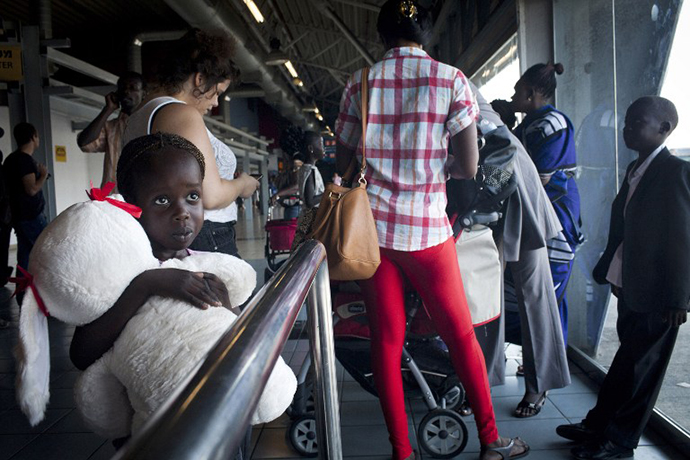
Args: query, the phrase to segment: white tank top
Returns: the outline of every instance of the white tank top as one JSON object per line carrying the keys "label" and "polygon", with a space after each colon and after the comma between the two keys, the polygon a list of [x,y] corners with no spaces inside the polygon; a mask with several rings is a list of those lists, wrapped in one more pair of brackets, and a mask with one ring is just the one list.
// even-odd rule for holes
{"label": "white tank top", "polygon": [[[123,145],[134,139],[151,133],[153,121],[156,113],[165,106],[174,103],[185,103],[173,97],[164,96],[153,99],[136,111],[128,118],[126,127],[123,136]],[[214,152],[219,174],[222,179],[233,180],[237,162],[235,155],[229,147],[217,138],[207,129],[207,133]],[[204,211],[204,219],[219,223],[237,221],[237,205],[233,203],[226,208]]]}

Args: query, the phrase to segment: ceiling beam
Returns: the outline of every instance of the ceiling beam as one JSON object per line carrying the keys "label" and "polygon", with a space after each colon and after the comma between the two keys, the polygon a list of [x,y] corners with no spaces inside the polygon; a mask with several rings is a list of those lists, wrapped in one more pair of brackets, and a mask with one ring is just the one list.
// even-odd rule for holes
{"label": "ceiling beam", "polygon": [[295,45],[304,38],[310,34],[310,31],[304,31],[304,32],[294,39],[284,47],[284,51],[286,51],[293,47]]}
{"label": "ceiling beam", "polygon": [[354,7],[371,11],[378,13],[382,7],[362,1],[356,0],[358,1],[350,0],[335,0],[335,2]]}
{"label": "ceiling beam", "polygon": [[308,59],[312,61],[316,59],[332,49],[333,47],[337,46],[341,43],[342,39],[337,39],[329,45],[323,48],[317,53]]}
{"label": "ceiling beam", "polygon": [[347,76],[351,73],[340,69],[304,60],[298,60],[294,59],[296,60],[292,60],[293,64],[297,64],[312,67]]}
{"label": "ceiling beam", "polygon": [[369,65],[373,65],[375,62],[374,58],[349,28],[336,13],[331,6],[323,0],[311,0],[314,5],[318,8],[321,13],[332,21],[345,37],[364,58]]}
{"label": "ceiling beam", "polygon": [[434,24],[429,41],[427,44],[427,48],[431,49],[436,45],[441,35],[445,30],[447,21],[451,14],[455,12],[457,9],[458,2],[450,0],[444,1],[438,16]]}
{"label": "ceiling beam", "polygon": [[[307,32],[314,32],[321,33],[342,38],[342,34],[339,32],[333,29],[322,28],[309,24],[292,21],[286,21],[286,26],[293,27],[299,30],[303,30]],[[367,46],[382,47],[380,41],[370,40],[360,37],[356,37],[360,42],[369,45]]]}

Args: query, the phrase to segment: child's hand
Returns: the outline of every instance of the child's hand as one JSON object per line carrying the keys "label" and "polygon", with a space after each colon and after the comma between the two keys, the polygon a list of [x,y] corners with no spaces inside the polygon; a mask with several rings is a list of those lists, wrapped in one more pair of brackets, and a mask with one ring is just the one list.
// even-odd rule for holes
{"label": "child's hand", "polygon": [[232,307],[229,299],[229,294],[226,287],[225,283],[220,280],[216,275],[211,273],[204,272],[202,273],[195,273],[195,275],[201,274],[204,280],[208,286],[211,291],[220,302],[219,306],[223,306],[234,311],[231,307]]}
{"label": "child's hand", "polygon": [[229,300],[227,292],[222,282],[214,275],[206,273],[170,268],[171,269],[157,269],[149,270],[139,275],[139,282],[146,288],[149,297],[155,295],[187,302],[200,309],[206,309],[212,306],[222,306],[225,301],[229,306]]}
{"label": "child's hand", "polygon": [[663,320],[671,325],[671,327],[678,327],[683,324],[687,321],[687,310],[668,310],[662,316]]}

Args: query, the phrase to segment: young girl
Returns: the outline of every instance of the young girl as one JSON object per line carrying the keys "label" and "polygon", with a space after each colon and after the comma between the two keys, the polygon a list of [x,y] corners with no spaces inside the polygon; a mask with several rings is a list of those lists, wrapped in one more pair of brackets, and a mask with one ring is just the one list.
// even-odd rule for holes
{"label": "young girl", "polygon": [[[173,258],[181,259],[193,255],[187,248],[199,232],[203,224],[202,185],[205,169],[204,157],[196,146],[182,137],[172,134],[159,133],[134,139],[124,148],[116,170],[119,189],[125,200],[141,208],[142,214],[139,220],[151,243],[154,256],[163,261]],[[212,273],[198,273],[177,269],[157,269],[144,272],[132,281],[111,309],[91,323],[76,328],[70,350],[70,356],[75,366],[83,371],[111,348],[129,321],[149,298],[154,295],[185,301],[203,310],[212,306],[230,305],[228,292],[222,281]]]}
{"label": "young girl", "polygon": [[[513,132],[522,142],[534,163],[563,229],[559,235],[547,241],[551,272],[560,315],[563,344],[567,345],[567,320],[568,314],[566,290],[572,270],[575,248],[584,241],[580,229],[580,195],[575,181],[576,159],[574,128],[568,117],[550,104],[556,90],[556,75],[564,72],[562,64],[536,64],[528,69],[517,82],[511,104],[513,111],[526,113],[526,117]],[[530,417],[538,414],[545,401],[547,390],[562,387],[567,380],[565,375],[545,375],[541,372],[533,370],[534,366],[528,362],[524,368],[526,388],[525,396],[514,412],[517,417]],[[533,323],[528,328],[533,335],[547,336],[546,331],[538,330]],[[542,352],[534,359],[547,359],[548,353]],[[538,366],[544,369],[548,366]]]}

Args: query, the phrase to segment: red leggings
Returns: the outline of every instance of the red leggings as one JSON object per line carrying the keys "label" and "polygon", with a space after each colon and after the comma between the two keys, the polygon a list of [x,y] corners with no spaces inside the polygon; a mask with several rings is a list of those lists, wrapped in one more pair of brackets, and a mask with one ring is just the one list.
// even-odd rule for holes
{"label": "red leggings", "polygon": [[437,331],[448,347],[455,370],[465,389],[477,423],[480,442],[484,445],[495,442],[498,438],[484,358],[475,335],[464,292],[453,237],[443,243],[421,251],[409,252],[381,249],[381,264],[373,277],[361,283],[371,329],[372,370],[393,449],[393,460],[405,459],[413,452],[408,437],[408,426],[400,367],[405,333],[406,315],[404,303],[404,283],[406,277],[421,297]]}

